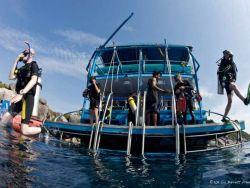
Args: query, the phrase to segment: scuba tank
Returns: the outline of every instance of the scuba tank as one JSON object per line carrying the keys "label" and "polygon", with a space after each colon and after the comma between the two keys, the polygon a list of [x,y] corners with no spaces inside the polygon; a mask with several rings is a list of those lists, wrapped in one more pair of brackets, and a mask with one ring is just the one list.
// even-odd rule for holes
{"label": "scuba tank", "polygon": [[40,68],[39,70],[38,77],[36,85],[36,91],[34,99],[34,105],[32,113],[32,116],[38,116],[39,103],[40,95],[42,87],[42,83],[41,74],[42,70]]}
{"label": "scuba tank", "polygon": [[224,89],[223,85],[222,85],[220,80],[218,75],[217,82],[217,93],[221,95],[225,94],[224,93]]}
{"label": "scuba tank", "polygon": [[128,100],[128,102],[129,106],[133,113],[136,111],[137,107],[135,103],[135,101],[133,97],[129,97]]}

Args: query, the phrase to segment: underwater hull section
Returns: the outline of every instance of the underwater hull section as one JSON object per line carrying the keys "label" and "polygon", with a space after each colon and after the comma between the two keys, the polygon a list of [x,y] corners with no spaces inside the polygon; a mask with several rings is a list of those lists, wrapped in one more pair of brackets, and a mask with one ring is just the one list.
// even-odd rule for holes
{"label": "underwater hull section", "polygon": [[[189,125],[185,126],[185,137],[186,147],[192,150],[199,150],[207,148],[208,144],[211,140],[216,139],[214,134],[219,133],[221,134],[217,138],[224,136],[234,129],[230,124],[227,125],[217,124],[205,125]],[[150,127],[146,127],[145,136],[145,152],[175,152],[175,130],[173,126],[164,126],[154,127],[148,126]],[[75,137],[81,139],[81,144],[87,147],[89,146],[90,134],[91,134],[92,126],[87,124],[79,124],[56,122],[45,122],[44,127],[49,130],[52,135],[62,139],[67,139]],[[127,146],[128,136],[128,126],[108,125],[104,125],[101,132],[100,148],[107,149],[122,150],[126,150]],[[140,153],[142,149],[142,127],[134,127],[133,130],[132,137],[131,152],[136,153]],[[180,148],[183,153],[184,150],[184,127],[180,127]],[[240,124],[242,130],[246,127],[243,121]],[[94,130],[94,136],[95,134],[95,128]]]}

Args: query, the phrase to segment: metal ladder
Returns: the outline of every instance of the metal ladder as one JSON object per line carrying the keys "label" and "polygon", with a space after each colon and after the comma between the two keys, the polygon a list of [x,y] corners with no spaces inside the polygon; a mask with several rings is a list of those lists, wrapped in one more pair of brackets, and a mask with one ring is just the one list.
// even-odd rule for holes
{"label": "metal ladder", "polygon": [[[96,152],[98,151],[100,142],[102,129],[104,124],[105,117],[105,113],[106,114],[110,99],[113,94],[112,92],[108,95],[108,99],[107,99],[105,107],[103,116],[101,122],[100,120],[96,127],[95,132],[93,147],[93,151]],[[91,144],[92,140],[91,135],[90,137],[91,139],[89,143],[89,147],[91,148]],[[94,124],[92,127],[92,131],[94,129],[93,126],[94,128]],[[93,133],[92,136],[93,138]]]}
{"label": "metal ladder", "polygon": [[140,107],[140,91],[138,91],[137,96],[137,105],[136,112],[135,125],[132,124],[134,123],[130,122],[129,121],[128,132],[127,148],[127,155],[129,156],[131,153],[131,147],[132,139],[133,131],[133,127],[136,126],[138,126],[139,117]]}

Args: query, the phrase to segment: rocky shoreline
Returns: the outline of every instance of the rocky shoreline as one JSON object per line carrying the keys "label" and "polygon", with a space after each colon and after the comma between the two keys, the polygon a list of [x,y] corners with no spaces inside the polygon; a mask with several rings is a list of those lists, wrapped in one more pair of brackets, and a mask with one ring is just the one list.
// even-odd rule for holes
{"label": "rocky shoreline", "polygon": [[[39,102],[39,106],[38,119],[42,120],[46,119],[52,121],[58,116],[62,114],[57,112],[56,112],[51,109],[48,104],[46,99],[40,98]],[[8,84],[2,83],[0,80],[0,100],[6,100],[10,101],[12,97],[16,94],[15,89],[15,84]]]}

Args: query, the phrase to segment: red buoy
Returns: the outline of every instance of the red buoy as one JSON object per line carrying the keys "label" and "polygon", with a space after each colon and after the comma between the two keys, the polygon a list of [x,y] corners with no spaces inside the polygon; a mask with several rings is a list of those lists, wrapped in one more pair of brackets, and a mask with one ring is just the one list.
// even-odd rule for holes
{"label": "red buoy", "polygon": [[[13,118],[12,123],[12,127],[16,132],[20,132],[21,130],[21,116],[19,115],[17,115]],[[37,119],[33,117],[32,117],[29,123],[29,126],[34,127],[41,127],[42,125],[42,121]]]}

